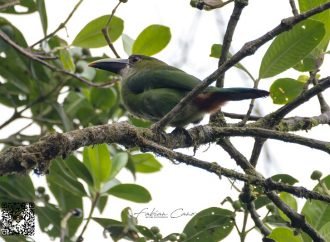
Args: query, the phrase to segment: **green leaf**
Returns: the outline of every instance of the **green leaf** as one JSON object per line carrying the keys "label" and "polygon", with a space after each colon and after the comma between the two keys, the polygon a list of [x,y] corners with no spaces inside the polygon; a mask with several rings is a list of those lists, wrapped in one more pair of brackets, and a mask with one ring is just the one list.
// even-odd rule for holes
{"label": "green leaf", "polygon": [[314,55],[310,54],[305,57],[305,58],[301,60],[296,64],[292,67],[296,70],[302,72],[312,71],[316,69],[314,68],[317,68],[317,58],[316,58],[312,56]]}
{"label": "green leaf", "polygon": [[11,175],[7,176],[1,176],[0,179],[0,201],[5,202],[30,202],[34,201],[35,197],[35,192],[33,184],[31,179],[28,175],[20,176],[14,175]]}
{"label": "green leaf", "polygon": [[107,204],[108,198],[108,196],[101,196],[98,200],[96,206],[98,209],[100,213],[104,213],[103,212]]}
{"label": "green leaf", "polygon": [[151,126],[152,122],[147,120],[141,119],[131,115],[129,117],[129,123],[130,123],[135,126],[137,127],[148,128]]}
{"label": "green leaf", "polygon": [[63,124],[64,130],[65,131],[69,131],[74,129],[73,126],[72,120],[70,119],[64,109],[63,105],[61,105],[58,103],[53,103],[52,105],[54,109],[55,109]]}
{"label": "green leaf", "polygon": [[[0,12],[14,14],[26,14],[34,12],[38,9],[37,8],[36,4],[34,0],[21,0],[18,2],[20,3],[16,5],[2,10]],[[15,7],[15,6],[19,6],[20,8]]]}
{"label": "green leaf", "polygon": [[93,179],[89,171],[83,162],[82,162],[74,156],[72,155],[71,155],[67,157],[65,161],[70,170],[73,172],[75,177],[80,178],[90,186],[93,186]]}
{"label": "green leaf", "polygon": [[271,234],[266,237],[274,240],[277,242],[289,242],[287,241],[294,242],[303,242],[303,240],[300,234],[296,235],[295,234],[291,229],[282,227],[278,227],[280,228],[274,228],[276,229],[272,230]]}
{"label": "green leaf", "polygon": [[43,30],[45,36],[46,35],[47,35],[48,22],[46,8],[44,0],[37,0],[37,7],[39,14]]}
{"label": "green leaf", "polygon": [[[316,200],[307,200],[302,210],[302,214],[305,216],[306,220],[312,227],[318,231],[329,222],[330,212],[330,207],[329,203],[324,202]],[[314,187],[313,191],[317,191],[323,194],[324,194],[328,195],[329,191],[323,191],[325,186],[328,190],[330,187],[330,176],[328,176],[323,179],[320,182],[322,185],[319,184]],[[304,242],[308,242],[312,240],[305,234],[303,234]]]}
{"label": "green leaf", "polygon": [[290,175],[288,174],[276,174],[278,175],[274,175],[270,178],[274,181],[277,182],[285,183],[283,184],[293,185],[298,182],[299,182],[299,181]]}
{"label": "green leaf", "polygon": [[[210,58],[211,57],[217,58],[219,59],[221,55],[222,49],[222,45],[220,44],[213,44],[211,48]],[[234,65],[236,66],[235,67],[243,71],[253,80],[255,79],[252,75],[242,64],[238,63]],[[230,53],[228,53],[228,58],[231,58],[232,56],[232,54]]]}
{"label": "green leaf", "polygon": [[150,173],[159,171],[162,167],[161,163],[150,153],[141,153],[143,154],[139,154],[131,155],[130,158],[134,164],[135,166],[135,171],[137,172],[146,173]]}
{"label": "green leaf", "polygon": [[119,152],[121,153],[117,153],[113,158],[112,170],[111,171],[110,178],[108,179],[112,179],[115,178],[117,174],[121,171],[121,169],[125,167],[128,161],[128,154],[125,152]]}
{"label": "green leaf", "polygon": [[309,54],[320,42],[324,36],[325,32],[324,25],[317,21],[310,20],[306,20],[301,23],[295,26],[289,31],[283,33],[276,37],[268,49],[263,58],[259,71],[259,78],[265,78],[274,76],[292,67]]}
{"label": "green leaf", "polygon": [[90,96],[90,100],[94,107],[106,110],[109,110],[115,103],[116,105],[117,97],[117,92],[112,88],[103,89],[101,88],[91,88]]}
{"label": "green leaf", "polygon": [[143,187],[139,185],[133,184],[120,184],[116,186],[115,186],[108,191],[108,194],[124,199],[135,202],[140,203],[146,203],[150,201],[151,199],[151,195],[148,190],[147,190]]}
{"label": "green leaf", "polygon": [[68,50],[64,49],[61,49],[59,52],[60,62],[61,60],[64,69],[68,71],[73,72],[75,71],[75,65],[73,59]]}
{"label": "green leaf", "polygon": [[83,161],[86,166],[89,170],[92,175],[94,182],[94,188],[98,191],[99,191],[101,183],[108,181],[111,173],[112,165],[112,161],[111,161],[109,152],[106,144],[103,144],[99,145],[95,145],[92,147],[85,147],[84,151],[83,152]]}
{"label": "green leaf", "polygon": [[325,224],[324,224],[319,231],[319,232],[325,241],[330,241],[330,222],[329,222]]}
{"label": "green leaf", "polygon": [[111,219],[106,218],[102,218],[92,217],[93,220],[99,224],[104,228],[106,229],[107,227],[115,225],[121,225],[123,224],[119,221]]}
{"label": "green leaf", "polygon": [[187,236],[186,242],[199,242],[203,241],[212,242],[217,242],[223,239],[230,234],[231,231],[234,226],[234,213],[228,210],[220,208],[212,207],[199,212],[188,222],[183,231]]}
{"label": "green leaf", "polygon": [[80,197],[87,195],[87,194],[82,184],[78,181],[74,175],[74,174],[67,165],[65,161],[61,159],[57,159],[52,162],[50,169],[50,171],[46,178],[48,183],[51,185],[55,185],[59,187],[63,190],[66,190],[67,192]]}
{"label": "green leaf", "polygon": [[39,225],[42,232],[46,233],[51,237],[55,238],[60,236],[60,232],[61,230],[60,226],[61,218],[61,213],[60,209],[56,206],[52,204],[46,204],[46,206],[42,207],[36,207],[36,212],[38,220]]}
{"label": "green leaf", "polygon": [[132,53],[137,54],[141,54],[150,56],[155,54],[159,52],[166,47],[169,42],[170,42],[171,36],[170,28],[160,25],[150,25],[141,32],[134,43],[132,49]]}
{"label": "green leaf", "polygon": [[[105,38],[101,31],[106,25],[111,15],[106,15],[97,18],[88,23],[78,34],[73,41],[72,45],[87,48],[97,48],[102,47],[107,45]],[[113,16],[109,25],[108,30],[109,36],[112,42],[115,42],[123,32],[124,24],[123,20],[115,16]]]}
{"label": "green leaf", "polygon": [[271,203],[271,200],[265,195],[261,195],[259,196],[254,200],[255,208],[258,209],[262,208],[262,207],[266,206],[266,205]]}
{"label": "green leaf", "polygon": [[273,82],[273,83],[270,88],[270,95],[273,100],[273,103],[278,104],[284,104],[288,103],[300,95],[303,90],[305,83],[289,78],[280,78]]}
{"label": "green leaf", "polygon": [[[297,211],[297,207],[298,207],[296,199],[290,194],[285,192],[281,192],[279,195],[280,197],[292,210]],[[280,209],[279,211],[279,215],[285,220],[289,222],[291,221]]]}
{"label": "green leaf", "polygon": [[129,35],[123,34],[122,35],[122,40],[124,51],[125,51],[127,55],[131,55],[132,54],[132,50],[133,46],[135,40],[128,36]]}

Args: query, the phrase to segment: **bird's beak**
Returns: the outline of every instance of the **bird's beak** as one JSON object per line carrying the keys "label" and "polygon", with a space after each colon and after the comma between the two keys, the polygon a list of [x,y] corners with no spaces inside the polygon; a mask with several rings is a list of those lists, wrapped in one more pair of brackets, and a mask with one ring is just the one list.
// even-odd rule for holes
{"label": "bird's beak", "polygon": [[95,61],[89,64],[89,66],[95,68],[112,72],[118,74],[120,74],[120,71],[125,68],[128,64],[128,59],[112,59],[108,58],[110,59],[103,59]]}

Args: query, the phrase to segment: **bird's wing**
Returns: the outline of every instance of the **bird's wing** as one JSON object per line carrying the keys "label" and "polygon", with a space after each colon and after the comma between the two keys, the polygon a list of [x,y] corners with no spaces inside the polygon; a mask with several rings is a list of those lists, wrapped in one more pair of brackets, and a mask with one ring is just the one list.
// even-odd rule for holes
{"label": "bird's wing", "polygon": [[130,90],[136,93],[140,93],[146,90],[162,88],[166,88],[184,91],[190,91],[201,82],[199,79],[178,69],[174,68],[169,68],[165,69],[161,69],[151,70],[140,72],[135,76],[130,77],[128,83],[127,83]]}

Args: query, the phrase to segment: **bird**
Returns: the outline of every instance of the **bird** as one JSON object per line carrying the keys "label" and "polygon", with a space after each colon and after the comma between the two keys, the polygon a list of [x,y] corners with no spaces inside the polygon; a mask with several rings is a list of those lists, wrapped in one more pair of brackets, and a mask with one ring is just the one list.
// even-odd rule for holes
{"label": "bird", "polygon": [[[153,57],[143,55],[133,54],[127,59],[115,59],[109,58],[97,60],[89,64],[90,67],[108,71],[121,76],[121,98],[126,109],[135,116],[153,122],[157,122],[178,104],[191,90],[201,83],[200,79],[164,62]],[[172,119],[168,125],[173,127],[182,128],[191,123],[195,124],[200,122],[206,113],[213,113],[219,110],[224,103],[228,101],[235,101],[265,97],[269,95],[268,91],[259,89],[238,87],[228,88],[222,88],[209,86],[199,94]]]}

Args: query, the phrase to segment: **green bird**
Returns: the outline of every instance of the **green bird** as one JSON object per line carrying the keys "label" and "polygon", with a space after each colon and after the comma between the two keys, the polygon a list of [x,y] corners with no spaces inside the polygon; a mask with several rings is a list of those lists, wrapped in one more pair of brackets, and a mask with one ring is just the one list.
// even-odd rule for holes
{"label": "green bird", "polygon": [[[173,107],[179,103],[181,99],[195,87],[201,83],[201,80],[181,70],[155,58],[142,55],[132,55],[127,59],[104,59],[98,60],[90,64],[90,66],[96,68],[112,72],[118,74],[122,77],[121,84],[121,95],[124,105],[130,113],[140,118],[156,122],[168,113]],[[175,127],[183,127],[191,123],[196,123],[200,122],[206,113],[212,113],[218,111],[223,104],[227,101],[237,101],[247,99],[251,99],[268,96],[268,91],[251,88],[221,88],[210,86],[192,100],[168,125]]]}

